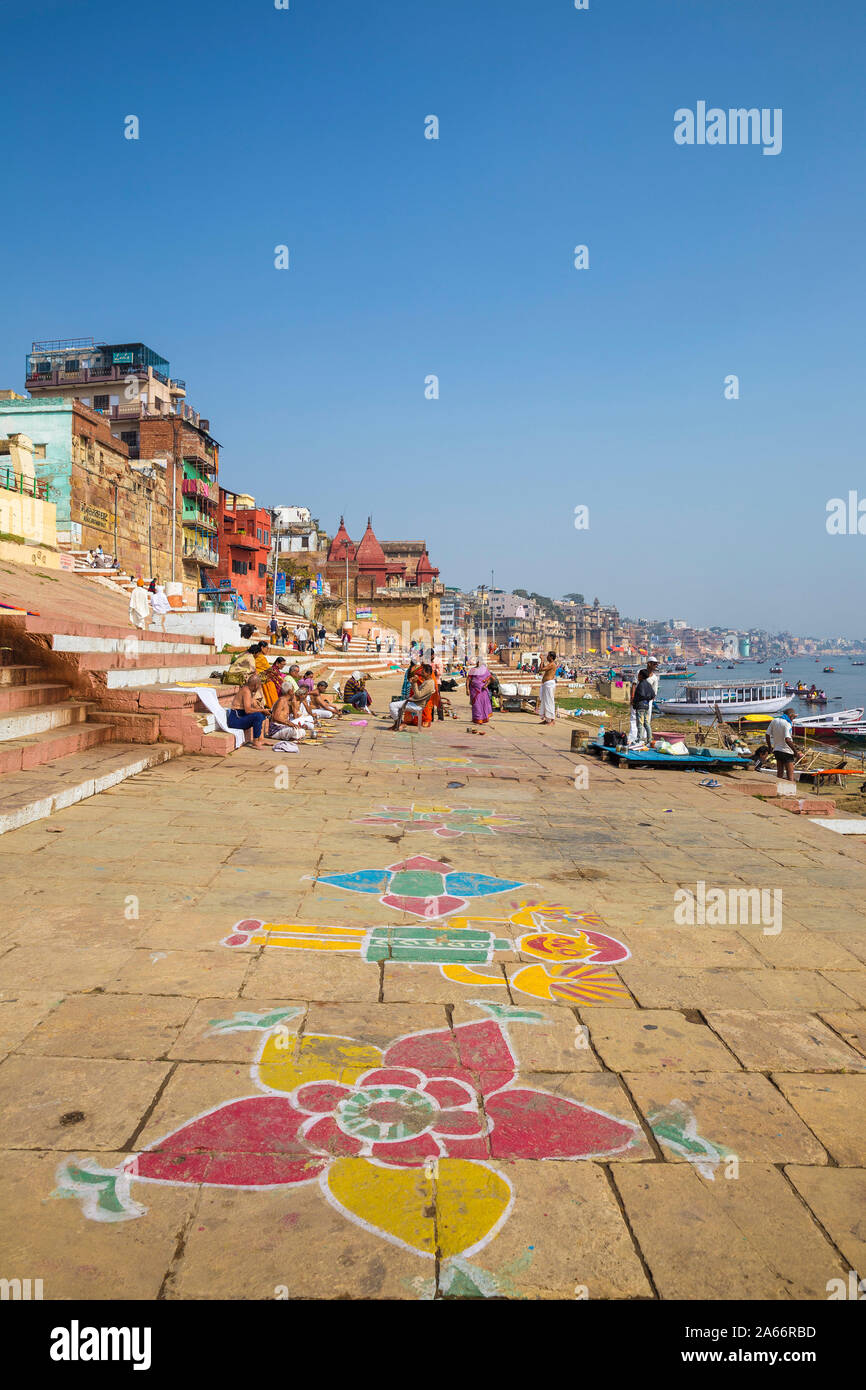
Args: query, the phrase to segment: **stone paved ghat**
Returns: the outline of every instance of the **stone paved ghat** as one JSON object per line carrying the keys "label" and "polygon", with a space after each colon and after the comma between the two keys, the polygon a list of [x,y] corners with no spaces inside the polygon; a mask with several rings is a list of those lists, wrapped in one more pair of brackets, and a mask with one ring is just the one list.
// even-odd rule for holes
{"label": "stone paved ghat", "polygon": [[0,840],[5,922],[0,957],[2,1275],[43,1279],[45,1298],[355,1298],[826,1299],[828,1282],[866,1268],[866,960],[864,843],[739,794],[734,783],[702,789],[697,775],[627,772],[590,762],[585,788],[564,724],[545,731],[527,717],[503,715],[483,738],[450,721],[421,734],[342,724],[325,744],[287,757],[245,749],[230,759],[179,758]]}

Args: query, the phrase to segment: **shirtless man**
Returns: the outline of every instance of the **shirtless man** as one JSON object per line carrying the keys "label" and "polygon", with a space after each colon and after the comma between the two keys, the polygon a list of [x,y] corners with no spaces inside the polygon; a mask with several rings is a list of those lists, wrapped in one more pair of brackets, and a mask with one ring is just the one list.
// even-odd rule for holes
{"label": "shirtless man", "polygon": [[555,651],[549,651],[547,655],[541,674],[541,682],[539,710],[542,724],[551,725],[555,723],[555,694],[557,662],[557,657]]}
{"label": "shirtless man", "polygon": [[309,706],[315,718],[322,719],[328,719],[336,717],[342,717],[342,711],[337,709],[336,705],[327,697],[327,682],[323,680],[318,682],[310,697]]}
{"label": "shirtless man", "polygon": [[286,691],[278,697],[271,711],[268,738],[275,740],[291,740],[299,742],[307,736],[307,729],[301,725],[296,715],[295,708],[299,703],[294,692]]}

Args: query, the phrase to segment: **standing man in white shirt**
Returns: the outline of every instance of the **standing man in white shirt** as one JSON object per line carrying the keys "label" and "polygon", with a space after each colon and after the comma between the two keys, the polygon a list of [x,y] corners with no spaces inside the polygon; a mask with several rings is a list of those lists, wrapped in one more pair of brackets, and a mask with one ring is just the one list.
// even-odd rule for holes
{"label": "standing man in white shirt", "polygon": [[786,711],[772,719],[767,729],[765,737],[767,746],[775,755],[778,779],[794,782],[794,763],[797,755],[797,751],[792,738],[793,732],[791,715]]}

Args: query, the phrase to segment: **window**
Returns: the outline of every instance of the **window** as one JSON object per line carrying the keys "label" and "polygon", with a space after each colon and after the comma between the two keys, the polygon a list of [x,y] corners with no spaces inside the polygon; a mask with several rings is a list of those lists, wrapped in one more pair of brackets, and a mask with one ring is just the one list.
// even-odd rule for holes
{"label": "window", "polygon": [[52,370],[52,365],[50,361],[41,361],[36,363],[36,372],[40,375],[49,375]]}
{"label": "window", "polygon": [[232,572],[236,574],[244,575],[248,573],[248,561],[233,560],[232,565]]}
{"label": "window", "polygon": [[94,410],[101,411],[110,409],[110,398],[108,394],[102,395],[94,395],[93,400],[93,406]]}
{"label": "window", "polygon": [[263,530],[263,545],[270,545],[270,538],[268,530]]}
{"label": "window", "polygon": [[138,443],[138,431],[123,431],[121,434],[121,441],[128,446],[135,447]]}
{"label": "window", "polygon": [[79,359],[66,359],[64,369],[67,372],[79,372]]}
{"label": "window", "polygon": [[258,572],[259,578],[264,578],[267,572],[267,565],[263,563],[259,563],[258,568]]}
{"label": "window", "polygon": [[256,536],[258,541],[262,543],[262,531],[260,527],[256,531]]}

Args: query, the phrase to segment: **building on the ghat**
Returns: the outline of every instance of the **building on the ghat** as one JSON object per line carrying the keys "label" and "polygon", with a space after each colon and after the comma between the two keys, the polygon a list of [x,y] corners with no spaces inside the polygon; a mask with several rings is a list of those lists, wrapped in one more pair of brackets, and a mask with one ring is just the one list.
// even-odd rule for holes
{"label": "building on the ghat", "polygon": [[32,445],[35,476],[45,485],[56,510],[57,543],[84,550],[102,548],[105,553],[117,556],[119,565],[136,576],[170,578],[173,558],[177,562],[181,541],[171,494],[171,481],[164,460],[130,460],[127,446],[113,435],[105,417],[71,397],[43,397],[35,399],[0,399],[0,438],[24,434]]}
{"label": "building on the ghat", "polygon": [[186,402],[186,382],[171,375],[170,362],[142,342],[98,343],[92,337],[34,341],[24,369],[30,399],[6,400],[0,392],[0,436],[16,427],[16,418],[40,423],[45,439],[23,424],[38,451],[44,445],[48,451],[38,473],[56,490],[58,541],[67,545],[111,550],[121,567],[143,577],[154,574],[192,590],[213,583],[218,567],[219,444],[210,433],[209,422]]}
{"label": "building on the ghat", "polygon": [[33,564],[45,568],[60,568],[60,555],[56,543],[56,507],[51,499],[49,485],[37,477],[33,440],[24,434],[18,433],[0,439],[0,559],[7,559],[19,564]]}
{"label": "building on the ghat", "polygon": [[218,583],[227,583],[240,595],[247,610],[251,612],[265,611],[271,544],[271,514],[269,510],[255,506],[255,499],[248,494],[235,493],[221,486],[219,490],[218,526],[219,530],[219,563],[217,573]]}

